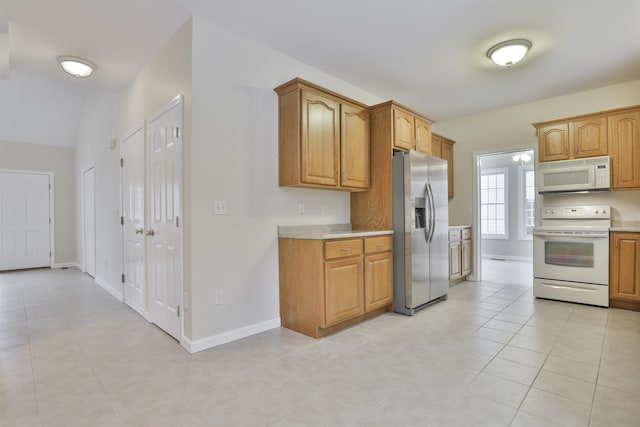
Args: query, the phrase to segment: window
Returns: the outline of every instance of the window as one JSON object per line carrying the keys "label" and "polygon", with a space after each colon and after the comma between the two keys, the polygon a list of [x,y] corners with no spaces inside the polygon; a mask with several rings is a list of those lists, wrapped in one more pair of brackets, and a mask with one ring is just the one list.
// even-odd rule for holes
{"label": "window", "polygon": [[520,167],[519,175],[520,179],[519,194],[520,201],[519,205],[520,239],[532,239],[534,224],[535,226],[535,176],[533,168],[533,165],[524,165]]}
{"label": "window", "polygon": [[507,168],[501,168],[497,169],[483,169],[481,177],[481,193],[480,197],[481,219],[481,233],[483,238],[508,239],[506,207],[507,207]]}

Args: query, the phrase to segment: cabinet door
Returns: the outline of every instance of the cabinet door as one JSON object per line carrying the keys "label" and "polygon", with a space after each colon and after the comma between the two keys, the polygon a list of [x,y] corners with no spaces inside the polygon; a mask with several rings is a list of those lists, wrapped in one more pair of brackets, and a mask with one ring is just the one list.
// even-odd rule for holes
{"label": "cabinet door", "polygon": [[607,138],[607,118],[603,116],[583,120],[571,123],[570,142],[573,152],[572,154],[574,158],[580,158],[607,155],[608,151]]}
{"label": "cabinet door", "polygon": [[609,140],[612,164],[612,187],[614,190],[619,189],[635,189],[640,188],[640,110],[628,112],[615,115],[608,118],[608,126]]}
{"label": "cabinet door", "polygon": [[359,315],[364,312],[362,258],[359,257],[334,261],[329,261],[325,262],[325,326],[333,324]]}
{"label": "cabinet door", "polygon": [[393,258],[391,252],[378,254],[365,257],[365,278],[364,287],[365,311],[371,311],[383,307],[392,303],[393,287]]}
{"label": "cabinet door", "polygon": [[549,161],[569,159],[569,124],[558,124],[539,128],[538,131],[539,157],[539,161]]}
{"label": "cabinet door", "polygon": [[318,184],[330,186],[337,186],[340,148],[340,103],[330,98],[310,91],[302,90],[302,117],[301,146],[301,181],[310,184]]}
{"label": "cabinet door", "polygon": [[433,135],[432,136],[431,151],[431,155],[436,156],[434,157],[442,158],[442,147],[443,143],[442,140]]}
{"label": "cabinet door", "polygon": [[368,189],[370,181],[369,116],[368,110],[364,108],[349,104],[342,103],[341,126],[341,186],[346,187],[364,189]]}
{"label": "cabinet door", "polygon": [[462,276],[461,261],[461,241],[454,241],[449,243],[449,278],[451,279],[458,278]]}
{"label": "cabinet door", "polygon": [[430,154],[431,150],[431,141],[432,137],[431,132],[431,124],[426,121],[416,117],[415,120],[415,150],[426,154]]}
{"label": "cabinet door", "polygon": [[448,197],[449,199],[453,198],[454,194],[453,172],[453,144],[446,142],[442,142],[442,158],[447,160],[448,176]]}
{"label": "cabinet door", "polygon": [[610,297],[613,299],[620,299],[636,301],[640,301],[640,233],[612,233],[611,238],[611,264]]}
{"label": "cabinet door", "polygon": [[406,150],[410,150],[414,148],[414,118],[411,114],[398,110],[394,110],[394,139],[393,144],[395,148]]}
{"label": "cabinet door", "polygon": [[461,246],[461,275],[464,276],[471,274],[472,270],[473,261],[472,260],[472,240],[463,240]]}

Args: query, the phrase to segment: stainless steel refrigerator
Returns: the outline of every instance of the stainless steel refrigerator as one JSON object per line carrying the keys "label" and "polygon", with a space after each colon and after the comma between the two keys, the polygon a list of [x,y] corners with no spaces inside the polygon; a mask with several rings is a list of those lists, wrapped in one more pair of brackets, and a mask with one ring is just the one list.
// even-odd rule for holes
{"label": "stainless steel refrigerator", "polygon": [[394,311],[412,316],[415,311],[440,298],[446,299],[449,287],[448,230],[448,180],[446,160],[413,151],[395,153],[393,160],[393,204],[394,240]]}

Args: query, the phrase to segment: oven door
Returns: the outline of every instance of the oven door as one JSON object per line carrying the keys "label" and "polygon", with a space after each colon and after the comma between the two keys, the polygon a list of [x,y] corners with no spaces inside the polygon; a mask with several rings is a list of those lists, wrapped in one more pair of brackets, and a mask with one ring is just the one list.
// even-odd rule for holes
{"label": "oven door", "polygon": [[609,282],[609,232],[587,231],[582,232],[574,231],[567,232],[559,231],[540,231],[534,230],[534,276],[538,278],[583,283],[589,283],[608,286]]}

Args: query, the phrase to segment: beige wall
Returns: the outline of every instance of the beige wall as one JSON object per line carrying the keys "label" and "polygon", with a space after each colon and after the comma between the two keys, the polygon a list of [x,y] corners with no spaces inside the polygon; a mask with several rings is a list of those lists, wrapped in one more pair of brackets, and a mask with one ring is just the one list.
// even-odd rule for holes
{"label": "beige wall", "polygon": [[77,262],[76,254],[75,199],[74,164],[75,160],[75,149],[71,148],[27,143],[0,141],[0,168],[4,169],[25,170],[53,172],[54,180],[54,221],[55,255],[54,264],[68,264]]}
{"label": "beige wall", "polygon": [[[454,196],[449,205],[449,218],[452,225],[471,224],[473,215],[472,210],[473,157],[474,152],[500,149],[528,144],[537,144],[535,129],[531,123],[584,114],[640,104],[640,80],[606,87],[480,113],[469,116],[437,123],[434,127],[434,131],[455,140],[454,151]],[[598,195],[592,194],[586,195],[587,203],[611,203],[615,208],[613,212],[614,220],[640,220],[640,211],[639,207],[640,191],[626,191],[609,193]],[[576,203],[585,202],[585,196],[569,199]],[[561,203],[557,197],[545,199],[547,203]]]}

